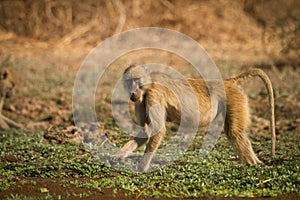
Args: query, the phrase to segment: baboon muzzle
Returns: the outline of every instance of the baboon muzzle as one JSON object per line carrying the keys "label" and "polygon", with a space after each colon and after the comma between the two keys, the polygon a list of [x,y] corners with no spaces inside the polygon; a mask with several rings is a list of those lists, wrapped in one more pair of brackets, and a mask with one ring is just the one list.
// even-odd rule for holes
{"label": "baboon muzzle", "polygon": [[135,93],[130,93],[130,100],[134,102],[136,101]]}

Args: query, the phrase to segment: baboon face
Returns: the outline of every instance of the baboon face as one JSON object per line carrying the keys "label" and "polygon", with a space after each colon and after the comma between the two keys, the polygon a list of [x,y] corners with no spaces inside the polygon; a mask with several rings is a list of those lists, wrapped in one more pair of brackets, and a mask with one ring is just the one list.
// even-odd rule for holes
{"label": "baboon face", "polygon": [[140,103],[143,101],[143,97],[146,91],[147,87],[147,86],[150,82],[150,78],[146,71],[144,67],[133,65],[126,69],[123,76],[123,81],[124,87],[127,91],[131,100],[131,101]]}
{"label": "baboon face", "polygon": [[14,94],[15,85],[17,80],[14,73],[8,69],[4,68],[2,69],[0,69],[0,96],[3,97],[9,97]]}
{"label": "baboon face", "polygon": [[126,88],[129,94],[130,100],[134,102],[138,101],[140,102],[142,101],[143,91],[140,89],[141,85],[141,79],[139,78],[136,78],[132,79],[126,80],[124,84],[125,84],[125,88]]}

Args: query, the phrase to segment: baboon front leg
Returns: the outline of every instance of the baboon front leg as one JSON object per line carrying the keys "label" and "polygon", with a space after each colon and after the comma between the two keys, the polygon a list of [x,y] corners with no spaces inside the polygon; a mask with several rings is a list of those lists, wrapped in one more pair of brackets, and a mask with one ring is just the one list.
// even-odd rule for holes
{"label": "baboon front leg", "polygon": [[166,132],[166,128],[164,126],[158,133],[151,137],[148,143],[144,154],[139,164],[139,170],[142,172],[146,172],[148,169],[150,165],[152,159],[154,155],[154,154],[160,145],[163,138]]}
{"label": "baboon front leg", "polygon": [[0,102],[0,114],[2,114],[3,104],[4,106],[4,101],[5,97],[1,97]]}
{"label": "baboon front leg", "polygon": [[141,146],[147,142],[149,137],[148,131],[148,127],[149,126],[145,125],[145,130],[141,131],[138,135],[124,145],[114,156],[115,158],[120,159],[124,159],[130,155],[133,151]]}
{"label": "baboon front leg", "polygon": [[10,127],[8,125],[3,118],[2,112],[4,101],[4,97],[1,97],[0,102],[0,129],[7,129]]}
{"label": "baboon front leg", "polygon": [[3,115],[2,114],[3,107],[4,103],[4,99],[6,98],[2,97],[0,101],[0,128],[5,129],[9,129],[9,125],[17,128],[24,129],[25,129],[24,126],[8,118]]}
{"label": "baboon front leg", "polygon": [[22,125],[18,123],[17,123],[14,121],[2,115],[1,114],[2,119],[8,124],[14,127],[22,129],[24,129],[26,128]]}
{"label": "baboon front leg", "polygon": [[9,128],[8,124],[4,121],[2,117],[3,117],[0,113],[0,129],[9,129]]}
{"label": "baboon front leg", "polygon": [[147,138],[133,138],[135,139],[131,140],[124,145],[115,155],[114,157],[118,159],[124,159],[130,155],[133,151],[144,144],[149,139]]}

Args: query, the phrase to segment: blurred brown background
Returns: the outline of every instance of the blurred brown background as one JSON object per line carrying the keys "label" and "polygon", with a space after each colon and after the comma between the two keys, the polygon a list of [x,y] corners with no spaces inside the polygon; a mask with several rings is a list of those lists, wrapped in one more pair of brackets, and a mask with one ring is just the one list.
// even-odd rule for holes
{"label": "blurred brown background", "polygon": [[[104,0],[100,1],[88,0],[84,1],[66,0],[0,0],[0,61],[10,55],[12,67],[21,75],[21,83],[18,88],[19,92],[6,107],[7,114],[22,121],[28,122],[28,120],[39,121],[42,127],[49,123],[54,124],[65,122],[70,122],[72,89],[76,73],[83,60],[94,47],[106,38],[126,30],[142,27],[158,27],[167,28],[184,33],[200,43],[214,60],[225,77],[231,76],[253,65],[264,68],[271,77],[277,97],[277,116],[298,116],[299,101],[300,27],[300,0],[241,0],[237,1],[225,0],[188,0],[184,1],[158,0],[151,1],[145,0],[134,0],[130,1],[120,0]],[[265,90],[262,84],[258,87],[252,80],[253,91],[249,93],[255,108],[263,110],[263,117],[268,111],[262,103],[267,100],[256,95]],[[102,105],[106,106],[107,102]]]}
{"label": "blurred brown background", "polygon": [[300,39],[300,2],[296,0],[242,0],[238,1],[220,0],[208,0],[198,1],[194,0],[180,1],[159,0],[149,1],[135,0],[131,1],[109,0],[96,1],[90,0],[85,1],[65,0],[61,1],[51,0],[1,0],[0,5],[0,41],[6,40],[12,37],[20,36],[34,39],[52,44],[67,45],[89,45],[94,46],[104,39],[116,33],[134,28],[151,26],[169,28],[186,34],[199,42],[216,59],[225,61],[237,59],[247,63],[252,61],[255,56],[257,62],[281,64],[287,62],[298,63]]}

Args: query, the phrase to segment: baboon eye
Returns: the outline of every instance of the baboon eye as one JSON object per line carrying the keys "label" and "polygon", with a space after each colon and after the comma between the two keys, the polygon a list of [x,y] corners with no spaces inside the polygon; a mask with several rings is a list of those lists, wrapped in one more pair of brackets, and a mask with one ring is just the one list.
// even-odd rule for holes
{"label": "baboon eye", "polygon": [[141,79],[140,78],[136,78],[133,82],[134,87],[136,88],[140,88],[142,86],[141,83]]}
{"label": "baboon eye", "polygon": [[141,83],[141,78],[137,78],[133,79],[136,84],[140,85]]}
{"label": "baboon eye", "polygon": [[141,83],[140,78],[132,78],[134,79],[126,80],[125,83],[125,87],[128,89],[139,88],[141,86],[140,83],[140,81]]}
{"label": "baboon eye", "polygon": [[1,73],[0,79],[2,80],[6,79],[8,74],[7,71],[3,71],[5,72]]}

